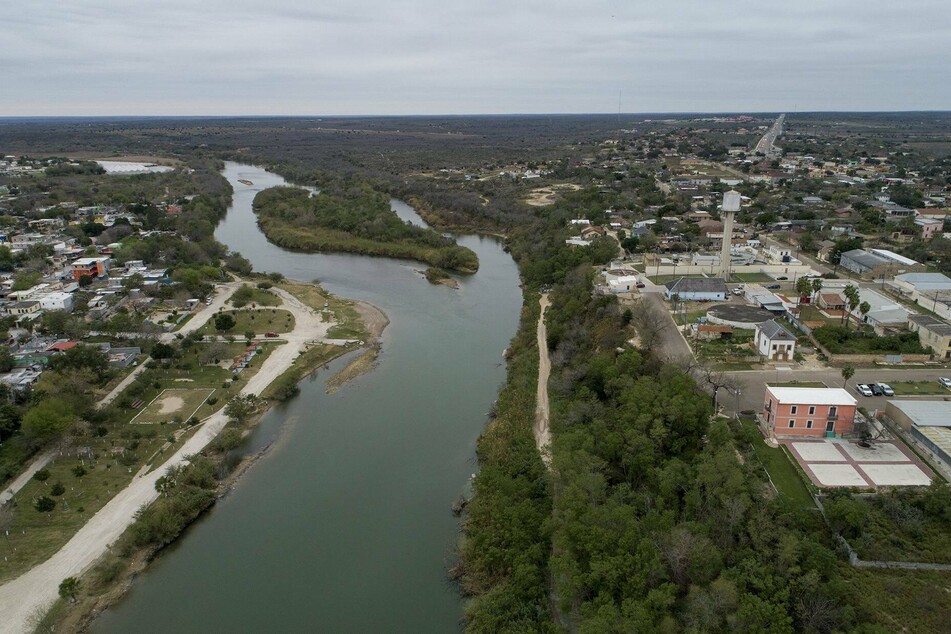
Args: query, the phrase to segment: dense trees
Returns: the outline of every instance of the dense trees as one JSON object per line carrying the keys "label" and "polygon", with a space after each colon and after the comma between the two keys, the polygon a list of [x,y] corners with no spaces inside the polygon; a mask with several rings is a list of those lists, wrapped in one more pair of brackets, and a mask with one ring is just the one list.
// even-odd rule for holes
{"label": "dense trees", "polygon": [[420,228],[402,220],[389,208],[389,198],[366,185],[348,181],[322,183],[321,193],[313,196],[305,189],[286,187],[270,188],[255,196],[254,206],[261,227],[271,241],[285,247],[308,250],[346,251],[385,256],[412,258],[443,268],[465,272],[474,272],[478,267],[477,257],[471,250],[456,245],[454,241],[431,229]]}

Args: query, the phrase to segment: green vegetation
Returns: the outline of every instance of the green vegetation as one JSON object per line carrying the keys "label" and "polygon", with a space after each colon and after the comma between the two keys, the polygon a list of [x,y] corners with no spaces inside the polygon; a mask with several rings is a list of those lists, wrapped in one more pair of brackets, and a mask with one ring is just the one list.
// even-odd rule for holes
{"label": "green vegetation", "polygon": [[912,561],[934,563],[951,563],[951,491],[944,482],[936,482],[928,488],[921,491],[901,489],[882,493],[873,497],[855,497],[837,496],[826,501],[827,513],[833,512],[829,521],[841,521],[836,527],[841,530],[861,559],[891,561]]}
{"label": "green vegetation", "polygon": [[430,267],[426,269],[425,274],[426,279],[432,284],[440,284],[447,280],[451,280],[452,279],[448,273],[443,269],[436,267]]}
{"label": "green vegetation", "polygon": [[[752,453],[747,452],[747,457],[758,461],[781,497],[792,506],[801,509],[816,509],[808,488],[791,456],[781,447],[770,447],[764,441],[762,434],[756,425],[755,420],[749,417],[742,417],[739,422],[734,422],[738,441],[741,446],[746,445]],[[810,385],[798,384],[793,386],[811,387]],[[815,387],[825,387],[822,383]]]}
{"label": "green vegetation", "polygon": [[902,382],[900,381],[887,384],[893,388],[896,396],[917,395],[939,395],[946,396],[949,394],[949,390],[936,381]]}
{"label": "green vegetation", "polygon": [[414,259],[439,267],[464,273],[474,273],[479,267],[475,253],[433,230],[420,228],[401,221],[389,207],[389,198],[365,185],[342,182],[323,184],[320,194],[312,196],[305,189],[285,187],[273,188],[258,193],[253,204],[262,229],[271,241],[283,247],[302,250],[354,252],[369,255]]}
{"label": "green vegetation", "polygon": [[266,309],[258,308],[219,312],[214,319],[203,326],[198,332],[202,334],[239,334],[243,336],[245,332],[252,332],[259,336],[269,332],[286,333],[294,330],[296,321],[292,313],[285,309],[270,308]]}
{"label": "green vegetation", "polygon": [[349,346],[345,347],[326,344],[322,344],[311,347],[297,358],[291,368],[270,384],[261,394],[263,399],[282,401],[292,399],[299,391],[298,384],[305,378],[330,361],[350,351],[355,348]]}
{"label": "green vegetation", "polygon": [[538,304],[529,297],[522,312],[521,326],[512,345],[507,384],[501,393],[494,413],[495,417],[478,441],[477,447],[480,469],[473,483],[474,497],[467,507],[460,553],[463,590],[473,596],[466,608],[469,632],[556,632],[548,607],[547,590],[547,560],[551,549],[550,532],[551,499],[544,465],[535,447],[532,431],[534,418],[538,355],[535,339],[535,324],[538,317]]}
{"label": "green vegetation", "polygon": [[229,301],[235,308],[242,308],[250,304],[253,306],[277,306],[283,303],[281,298],[268,290],[258,287],[254,287],[244,284],[235,291],[230,297]]}
{"label": "green vegetation", "polygon": [[775,279],[763,273],[735,273],[732,275],[737,281],[744,282],[771,282]]}
{"label": "green vegetation", "polygon": [[838,354],[923,354],[928,352],[920,345],[917,333],[906,333],[884,336],[879,336],[870,330],[866,331],[859,331],[851,330],[844,326],[827,324],[813,330],[813,335],[830,353]]}

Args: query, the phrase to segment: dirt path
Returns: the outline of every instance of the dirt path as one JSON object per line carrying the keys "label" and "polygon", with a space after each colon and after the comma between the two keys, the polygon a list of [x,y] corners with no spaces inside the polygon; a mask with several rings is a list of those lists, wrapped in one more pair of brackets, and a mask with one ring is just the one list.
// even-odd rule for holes
{"label": "dirt path", "polygon": [[[199,427],[177,452],[163,464],[138,475],[97,513],[52,557],[19,577],[0,586],[0,634],[30,631],[37,616],[43,614],[58,596],[58,584],[67,577],[80,575],[98,560],[134,520],[137,510],[157,498],[155,482],[168,468],[184,462],[187,456],[198,453],[221,432],[228,420],[222,409],[202,421]],[[283,307],[295,314],[295,331],[284,335],[286,343],[277,347],[241,391],[241,395],[258,394],[292,365],[294,361],[312,342],[324,340],[333,322],[324,322],[320,315],[286,291],[275,289],[284,301]],[[204,310],[185,325],[197,329],[215,313],[230,293],[226,291],[217,297],[210,310]],[[240,283],[228,286],[233,291]]]}
{"label": "dirt path", "polygon": [[24,471],[16,478],[10,482],[7,488],[0,493],[0,506],[6,503],[21,489],[30,481],[34,474],[46,466],[52,459],[55,455],[55,449],[48,449],[36,457]]}
{"label": "dirt path", "polygon": [[551,458],[548,449],[551,442],[551,436],[549,424],[549,411],[548,382],[550,374],[550,361],[547,343],[547,332],[544,319],[545,313],[549,305],[548,294],[542,294],[540,300],[541,309],[537,327],[537,342],[539,353],[538,382],[537,387],[535,424],[533,429],[536,445],[547,467],[550,467]]}

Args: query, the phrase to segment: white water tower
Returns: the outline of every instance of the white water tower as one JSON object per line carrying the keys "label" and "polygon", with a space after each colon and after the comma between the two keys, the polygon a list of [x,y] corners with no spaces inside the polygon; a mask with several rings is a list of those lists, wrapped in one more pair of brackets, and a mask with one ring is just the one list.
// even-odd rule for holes
{"label": "white water tower", "polygon": [[731,256],[732,236],[734,220],[734,214],[740,210],[741,198],[740,193],[734,190],[730,190],[724,194],[721,209],[721,218],[723,222],[723,236],[721,249],[720,266],[720,275],[725,281],[729,280]]}

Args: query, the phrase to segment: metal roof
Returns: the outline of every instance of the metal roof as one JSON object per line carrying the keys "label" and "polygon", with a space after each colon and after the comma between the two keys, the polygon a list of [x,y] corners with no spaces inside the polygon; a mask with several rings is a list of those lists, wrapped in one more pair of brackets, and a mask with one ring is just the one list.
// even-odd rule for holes
{"label": "metal roof", "polygon": [[793,335],[784,327],[776,321],[772,320],[758,325],[757,328],[761,330],[766,337],[771,340],[782,340],[795,341],[796,337]]}
{"label": "metal roof", "polygon": [[951,427],[951,401],[937,400],[889,400],[890,404],[910,418],[916,426]]}

